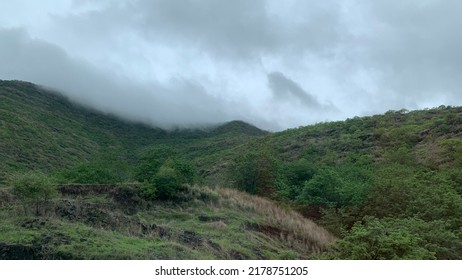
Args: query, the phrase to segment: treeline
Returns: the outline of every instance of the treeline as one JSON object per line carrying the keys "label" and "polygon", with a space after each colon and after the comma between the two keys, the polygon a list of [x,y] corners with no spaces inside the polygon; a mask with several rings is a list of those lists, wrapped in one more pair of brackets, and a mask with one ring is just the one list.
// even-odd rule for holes
{"label": "treeline", "polygon": [[134,164],[119,160],[110,157],[78,164],[72,167],[63,169],[47,174],[40,171],[19,172],[10,174],[8,178],[8,185],[12,187],[13,193],[22,203],[26,214],[42,215],[46,213],[52,199],[58,196],[57,189],[59,185],[74,184],[108,184],[112,184],[137,183],[135,192],[140,198],[148,201],[161,200],[175,200],[180,198],[185,185],[191,185],[199,181],[195,167],[191,162],[181,157],[174,149],[167,146],[158,146],[143,150]]}

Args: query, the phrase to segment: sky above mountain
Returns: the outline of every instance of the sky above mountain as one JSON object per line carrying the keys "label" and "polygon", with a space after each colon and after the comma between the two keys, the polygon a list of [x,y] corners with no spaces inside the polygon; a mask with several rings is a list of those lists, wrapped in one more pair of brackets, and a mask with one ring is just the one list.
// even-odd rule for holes
{"label": "sky above mountain", "polygon": [[72,99],[106,112],[164,127],[201,125],[240,119],[272,131],[319,122],[380,113],[393,109],[416,109],[446,105],[462,105],[462,37],[459,32],[462,26],[462,2],[454,0],[407,0],[385,1],[347,0],[343,1],[287,0],[241,0],[227,1],[205,0],[62,0],[17,0],[0,2],[0,79],[25,80],[59,90]]}

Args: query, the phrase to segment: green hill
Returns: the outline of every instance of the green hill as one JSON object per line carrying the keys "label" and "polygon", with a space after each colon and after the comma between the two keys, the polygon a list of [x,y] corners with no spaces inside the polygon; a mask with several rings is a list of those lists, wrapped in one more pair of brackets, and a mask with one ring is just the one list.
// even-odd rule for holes
{"label": "green hill", "polygon": [[[73,104],[61,95],[25,82],[0,81],[0,187],[0,201],[3,224],[0,230],[0,258],[233,258],[423,259],[462,259],[462,107],[444,107],[417,111],[390,111],[385,114],[307,126],[276,133],[266,132],[243,122],[236,121],[207,128],[163,130],[143,124],[129,122]],[[35,197],[37,217],[18,188],[31,182],[58,187],[58,193],[51,198]],[[323,226],[336,237],[314,224],[311,220]]]}
{"label": "green hill", "polygon": [[[241,149],[241,157],[236,160],[237,166],[246,166],[245,169],[234,168],[243,175],[235,186],[261,194],[272,193],[274,199],[289,205],[323,225],[341,239],[325,257],[331,258],[352,259],[462,259],[462,107],[442,107],[410,112],[404,110],[387,112],[383,115],[349,119],[345,121],[324,123],[276,133],[249,144]],[[258,166],[256,174],[267,174],[268,176],[243,186],[252,176],[242,171],[251,169],[250,166]]]}
{"label": "green hill", "polygon": [[0,153],[2,157],[0,164],[0,184],[4,182],[6,174],[11,171],[34,169],[49,171],[65,168],[84,161],[110,161],[114,159],[131,164],[135,162],[139,153],[151,146],[167,145],[189,158],[205,157],[212,152],[216,152],[223,147],[227,147],[239,145],[254,137],[267,133],[243,122],[232,122],[208,129],[182,130],[176,130],[166,131],[143,124],[129,122],[85,108],[71,102],[58,93],[49,91],[29,83],[16,81],[0,81]]}

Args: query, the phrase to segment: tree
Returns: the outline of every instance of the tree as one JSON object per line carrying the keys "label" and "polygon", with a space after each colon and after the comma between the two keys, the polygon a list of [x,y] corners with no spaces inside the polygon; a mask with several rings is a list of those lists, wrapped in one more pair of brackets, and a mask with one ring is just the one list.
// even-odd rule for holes
{"label": "tree", "polygon": [[184,184],[193,184],[196,179],[196,171],[192,163],[184,159],[177,157],[175,150],[164,146],[155,147],[145,151],[136,170],[136,179],[141,182],[140,193],[143,198],[150,199],[158,198],[159,199],[173,199]]}
{"label": "tree", "polygon": [[13,193],[22,201],[26,214],[28,206],[31,206],[35,208],[35,213],[37,216],[40,215],[40,209],[45,207],[50,200],[57,195],[57,191],[55,186],[50,178],[46,175],[40,172],[35,172],[32,171],[21,174],[17,174],[13,175],[10,179],[13,186]]}
{"label": "tree", "polygon": [[304,183],[312,178],[316,172],[316,169],[313,163],[303,158],[302,159],[285,164],[280,170],[278,178],[276,182],[278,193],[283,199],[287,199],[291,201],[296,199],[303,187]]}
{"label": "tree", "polygon": [[237,188],[252,194],[258,194],[268,196],[274,192],[276,167],[276,161],[268,151],[263,151],[259,152],[252,152],[241,155],[235,158],[230,167],[229,172],[229,177],[233,185]]}
{"label": "tree", "polygon": [[162,165],[155,176],[152,180],[156,189],[157,193],[157,197],[161,199],[170,199],[175,197],[177,192],[181,187],[181,181],[178,174],[176,170],[171,167],[167,165]]}
{"label": "tree", "polygon": [[300,194],[297,199],[301,204],[315,206],[337,206],[341,202],[341,198],[339,192],[344,186],[344,182],[337,172],[330,168],[322,168],[315,174],[311,180],[306,181]]}
{"label": "tree", "polygon": [[151,147],[143,151],[140,157],[139,162],[136,168],[135,173],[135,178],[140,182],[149,181],[154,178],[159,169],[168,159],[175,158],[177,152],[172,148],[162,145]]}

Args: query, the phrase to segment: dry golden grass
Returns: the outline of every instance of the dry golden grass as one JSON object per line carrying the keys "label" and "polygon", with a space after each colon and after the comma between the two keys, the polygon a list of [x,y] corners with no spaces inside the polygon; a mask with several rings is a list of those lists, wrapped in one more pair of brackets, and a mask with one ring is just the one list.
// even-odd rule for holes
{"label": "dry golden grass", "polygon": [[238,208],[249,213],[255,213],[261,216],[265,217],[265,224],[262,229],[266,226],[270,226],[270,229],[278,229],[280,237],[294,246],[302,246],[315,253],[319,253],[327,248],[328,245],[336,241],[334,236],[322,227],[298,213],[292,210],[284,208],[264,198],[248,194],[234,189],[218,187],[212,190],[206,187],[201,187],[195,186],[195,188],[199,188],[203,191],[215,193],[221,198],[216,204],[222,207]]}

